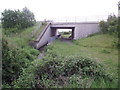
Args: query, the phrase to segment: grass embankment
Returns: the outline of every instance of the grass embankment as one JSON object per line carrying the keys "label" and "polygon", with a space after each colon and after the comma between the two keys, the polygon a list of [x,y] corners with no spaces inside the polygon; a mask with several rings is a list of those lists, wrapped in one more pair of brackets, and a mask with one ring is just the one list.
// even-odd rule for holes
{"label": "grass embankment", "polygon": [[16,44],[17,47],[30,47],[31,48],[29,45],[29,41],[33,39],[34,37],[34,40],[39,36],[41,32],[44,28],[46,25],[46,24],[45,22],[42,26],[42,23],[40,26],[40,23],[36,23],[36,25],[32,27],[30,27],[20,31],[21,32],[15,33],[13,33],[6,37],[10,37],[8,38],[11,42],[10,43],[14,45]]}
{"label": "grass embankment", "polygon": [[[18,79],[18,78],[22,71],[30,65],[33,60],[34,62],[35,58],[36,60],[39,54],[39,51],[33,48],[29,45],[30,40],[31,42],[32,37],[32,33],[37,26],[36,24],[35,26],[24,29],[19,30],[15,32],[11,32],[9,31],[9,34],[4,34],[3,32],[3,43],[2,41],[3,47],[3,52],[4,52],[2,56],[3,60],[2,59],[3,65],[3,71],[4,69],[3,76],[3,88],[10,87],[11,87],[13,82],[17,79]],[[11,29],[13,28],[9,29],[10,30],[13,30]],[[1,30],[0,30],[1,32],[3,31]],[[4,32],[4,29],[3,30]]]}
{"label": "grass embankment", "polygon": [[[71,56],[81,56],[86,58],[90,58],[92,60],[97,61],[97,62],[102,64],[105,68],[107,73],[110,73],[114,77],[118,77],[118,50],[116,46],[117,42],[118,42],[118,38],[110,35],[108,34],[99,34],[101,35],[96,35],[91,37],[85,38],[78,40],[72,42],[74,43],[68,44],[70,43],[60,42],[59,40],[54,42],[51,46],[48,46],[52,49],[51,53],[56,53],[56,55],[68,57]],[[94,87],[101,87],[99,88],[103,87],[103,88],[108,86],[101,84],[100,82],[96,82],[91,86]],[[116,82],[117,84],[117,80],[116,78]],[[101,82],[104,83],[106,82]],[[114,85],[113,86],[114,88]]]}
{"label": "grass embankment", "polygon": [[117,76],[118,78],[117,71],[117,67],[118,55],[116,46],[117,38],[107,34],[103,34],[99,35],[96,35],[91,37],[85,38],[78,40],[72,42],[74,43],[69,43],[61,42],[58,40],[56,41],[45,49],[45,55],[42,60],[40,59],[39,59],[32,61],[31,65],[26,68],[18,79],[14,83],[14,87],[22,87],[27,88],[25,87],[34,88],[56,88],[54,87],[61,88],[109,88],[116,88],[117,86]]}
{"label": "grass embankment", "polygon": [[39,22],[36,24],[36,28],[34,28],[34,31],[32,33],[32,40],[36,40],[39,36],[42,31],[42,29],[43,31],[47,24],[48,23],[43,22]]}
{"label": "grass embankment", "polygon": [[107,34],[102,34],[104,35],[97,35],[92,37],[86,38],[76,41],[75,40],[75,44],[79,46],[80,54],[80,55],[91,58],[95,60],[100,63],[104,64],[106,68],[109,72],[115,74],[113,75],[117,75],[118,61],[118,48],[116,46],[118,42],[118,38]]}
{"label": "grass embankment", "polygon": [[116,44],[118,41],[119,40],[115,37],[107,34],[102,34],[104,35],[96,35],[91,37],[85,38],[78,40],[72,42],[74,43],[69,44],[71,43],[60,42],[59,40],[54,42],[51,46],[53,47],[53,52],[57,53],[59,55],[69,56],[72,55],[79,55],[81,56],[90,58],[95,60],[106,65],[107,65],[106,69],[111,69],[108,71],[113,72],[114,72],[114,75],[117,71],[115,70],[117,70],[118,62],[118,49],[116,48]]}

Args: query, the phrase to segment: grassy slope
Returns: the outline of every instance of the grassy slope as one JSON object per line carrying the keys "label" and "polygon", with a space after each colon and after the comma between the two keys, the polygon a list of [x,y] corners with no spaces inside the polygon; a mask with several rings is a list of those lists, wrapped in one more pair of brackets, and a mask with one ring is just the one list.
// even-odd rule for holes
{"label": "grassy slope", "polygon": [[[37,26],[36,24],[35,26],[24,29],[17,33],[10,33],[9,35],[5,35],[7,40],[10,47],[13,48],[17,47],[24,51],[26,53],[32,56],[30,56],[31,58],[30,57],[30,62],[33,60],[37,59],[37,58],[39,54],[39,51],[33,48],[29,45],[29,42],[32,38],[32,33]],[[1,36],[2,29],[0,29],[0,34]],[[26,58],[28,59],[27,55]]]}
{"label": "grassy slope", "polygon": [[9,42],[10,47],[14,48],[17,47],[24,49],[26,52],[31,53],[35,52],[36,54],[35,53],[34,58],[37,58],[39,53],[39,51],[33,48],[29,45],[29,42],[32,38],[32,32],[36,26],[35,24],[35,26],[27,28],[17,33],[12,33],[11,35],[7,36],[6,37]]}
{"label": "grassy slope", "polygon": [[[41,21],[40,23],[37,23],[35,28],[34,29],[33,33],[32,40],[36,40],[42,31],[43,29],[44,31],[45,26],[46,28],[47,23],[43,23],[43,25]],[[41,24],[40,28],[36,28],[39,27],[40,24]]]}
{"label": "grassy slope", "polygon": [[14,48],[14,46],[17,47],[31,47],[28,45],[30,38],[31,40],[31,33],[34,28],[35,27],[29,27],[31,28],[24,29],[22,32],[14,34],[10,36],[8,37],[10,38],[8,38],[10,42],[9,42]]}
{"label": "grassy slope", "polygon": [[92,58],[97,61],[101,63],[105,64],[107,70],[111,73],[115,74],[115,75],[117,74],[118,58],[118,49],[115,47],[114,46],[115,44],[113,43],[118,42],[118,39],[114,37],[107,34],[102,34],[104,35],[99,35],[83,39],[82,39],[77,42],[80,47],[81,52],[80,54],[84,56],[89,56],[87,57]]}
{"label": "grassy slope", "polygon": [[46,23],[42,25],[36,33],[35,35],[35,39],[37,39],[37,38],[45,27],[46,27],[47,24]]}
{"label": "grassy slope", "polygon": [[117,42],[117,38],[114,37],[107,34],[102,34],[104,35],[98,35],[87,38],[84,38],[76,41],[75,40],[73,44],[71,43],[72,44],[56,41],[52,46],[54,47],[53,52],[54,52],[59,55],[67,56],[74,55],[79,55],[81,56],[90,58],[99,62],[105,65],[106,68],[108,72],[114,74],[116,77],[117,73],[118,59],[118,52],[117,48],[114,47],[114,42]]}
{"label": "grassy slope", "polygon": [[[38,28],[38,24],[35,25],[35,26],[27,28],[18,33],[10,35],[9,37],[9,41],[10,40],[12,45],[14,46],[21,47],[31,47],[28,45],[30,40],[32,40],[33,36],[32,35],[33,30],[34,31],[37,26]],[[37,29],[37,34],[39,31],[39,33],[44,29],[45,25],[42,25],[39,29],[38,31]]]}

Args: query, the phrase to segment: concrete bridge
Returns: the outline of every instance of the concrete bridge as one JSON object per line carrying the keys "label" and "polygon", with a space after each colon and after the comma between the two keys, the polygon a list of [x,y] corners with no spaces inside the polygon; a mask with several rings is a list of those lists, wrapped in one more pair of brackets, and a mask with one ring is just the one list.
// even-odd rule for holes
{"label": "concrete bridge", "polygon": [[99,24],[98,22],[82,22],[80,23],[76,22],[78,23],[73,22],[69,23],[70,22],[64,23],[66,22],[62,23],[52,22],[53,23],[48,23],[44,30],[43,30],[35,42],[36,42],[35,47],[37,49],[38,49],[46,44],[51,42],[55,40],[57,36],[56,37],[57,33],[57,29],[72,29],[72,39],[75,40],[89,36],[91,34],[92,34],[96,33],[100,31]]}

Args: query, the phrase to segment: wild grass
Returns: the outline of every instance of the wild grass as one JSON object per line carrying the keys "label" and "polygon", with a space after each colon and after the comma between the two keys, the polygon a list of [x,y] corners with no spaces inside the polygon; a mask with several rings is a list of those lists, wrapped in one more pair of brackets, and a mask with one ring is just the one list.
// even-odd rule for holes
{"label": "wild grass", "polygon": [[42,23],[37,23],[36,26],[37,27],[39,28],[34,28],[33,34],[34,33],[32,37],[32,40],[36,40],[39,36],[42,31],[43,31],[47,24],[48,23],[46,23],[40,22]]}
{"label": "wild grass", "polygon": [[58,40],[54,42],[51,46],[48,46],[48,50],[50,49],[52,54],[53,53],[54,53],[62,57],[77,56],[75,55],[80,56],[87,58],[91,58],[90,59],[102,64],[105,68],[107,73],[109,73],[115,77],[116,77],[115,82],[111,84],[111,85],[107,82],[103,80],[100,81],[102,82],[97,81],[99,82],[94,82],[92,85],[92,87],[101,87],[103,88],[111,86],[111,87],[115,87],[117,86],[118,78],[117,80],[118,76],[118,48],[116,46],[117,41],[118,43],[118,38],[110,35],[108,34],[99,34],[97,35],[86,38],[85,38],[78,40],[72,42],[74,43],[69,43],[61,42]]}
{"label": "wild grass", "polygon": [[[89,88],[87,87],[96,88],[115,88],[117,87],[118,75],[118,71],[117,73],[118,67],[118,49],[116,46],[117,41],[118,43],[118,38],[110,35],[108,34],[97,34],[99,35],[94,35],[90,37],[81,39],[79,40],[74,40],[74,41],[70,43],[62,42],[58,40],[57,40],[46,48],[45,51],[46,51],[45,56],[42,60],[35,60],[31,62],[31,65],[24,69],[23,72],[17,81],[15,81],[14,86],[17,87],[38,87],[34,85],[41,85],[41,87],[47,87],[45,88],[51,87],[55,88],[56,87],[63,88],[61,87],[73,88],[82,87]],[[89,77],[84,77],[84,74],[82,77],[75,73],[80,73],[82,72],[77,72],[78,67],[82,67],[75,65],[77,64],[82,61],[84,61],[80,64],[84,64],[88,63],[88,62],[84,60],[88,60],[90,62],[95,61],[101,64],[105,67],[105,72],[108,73],[114,77],[114,82],[108,81],[104,79],[94,80],[93,78]],[[33,38],[31,34],[36,26],[22,30],[21,32],[12,34],[6,37],[9,41],[9,44],[13,47],[17,47],[21,48],[25,50],[25,52],[30,53],[32,54],[36,59],[39,52],[28,45],[29,41]],[[86,67],[81,69],[84,71],[90,70],[91,69],[85,66]],[[93,67],[96,71],[96,64],[94,64]],[[98,72],[101,73],[101,68],[98,69]],[[73,74],[71,74],[72,71],[73,73],[75,69],[77,71]],[[33,82],[33,86],[29,86],[32,84]],[[40,28],[42,28],[46,27],[44,26]],[[54,74],[55,76],[57,78],[54,78]],[[84,58],[79,58],[79,57],[83,57]],[[42,29],[39,31],[40,33]],[[102,74],[106,74],[102,72]],[[66,75],[68,76],[63,76]],[[64,86],[62,85],[65,84]]]}
{"label": "wild grass", "polygon": [[62,42],[58,40],[53,43],[50,47],[54,48],[52,49],[53,51],[51,52],[54,52],[58,54],[59,55],[67,56],[74,55],[79,55],[93,59],[100,63],[106,64],[105,65],[106,67],[111,73],[114,72],[114,74],[117,73],[118,59],[118,50],[114,44],[114,42],[118,42],[118,38],[112,36],[107,34],[100,34],[102,35],[97,35],[92,37],[80,39],[80,40],[73,41],[73,43],[68,43]]}
{"label": "wild grass", "polygon": [[8,34],[10,35],[5,35],[3,32],[3,34],[6,38],[10,47],[13,48],[19,48],[23,50],[25,52],[32,55],[34,58],[35,59],[38,57],[39,51],[33,48],[29,45],[29,43],[32,38],[31,35],[33,34],[31,34],[34,29],[36,26],[32,26],[34,27],[31,27],[24,29],[19,32]]}
{"label": "wild grass", "polygon": [[78,45],[79,46],[81,51],[80,54],[84,56],[88,56],[88,57],[93,59],[100,63],[105,64],[107,70],[115,75],[117,75],[118,61],[118,48],[117,48],[115,43],[119,42],[118,41],[118,38],[108,34],[100,34],[102,35],[97,35],[92,37],[86,38],[79,40],[75,41],[74,43]]}
{"label": "wild grass", "polygon": [[[12,33],[12,34],[7,35],[7,37],[10,37],[8,38],[11,42],[10,43],[13,44],[14,47],[15,45],[19,47],[31,47],[29,46],[29,42],[33,39],[33,32],[37,26],[38,27],[39,24],[38,23],[34,26],[33,27],[30,27],[20,31],[20,32],[17,33]],[[45,25],[43,25],[39,28],[39,30],[37,30],[37,32],[35,33],[36,36],[35,37],[37,37],[37,35],[39,35],[40,32],[44,29]],[[38,32],[39,32],[39,33]]]}

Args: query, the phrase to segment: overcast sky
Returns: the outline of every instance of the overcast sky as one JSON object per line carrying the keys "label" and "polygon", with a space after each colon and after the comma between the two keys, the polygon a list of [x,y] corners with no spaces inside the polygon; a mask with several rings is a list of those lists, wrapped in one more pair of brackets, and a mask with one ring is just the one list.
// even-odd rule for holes
{"label": "overcast sky", "polygon": [[29,8],[34,14],[37,21],[40,21],[46,19],[52,19],[56,21],[77,21],[75,22],[84,21],[98,21],[102,19],[106,19],[106,18],[109,14],[114,13],[116,16],[118,13],[117,4],[119,0],[1,0],[0,3],[0,13],[5,9],[18,9],[22,10],[25,6]]}

